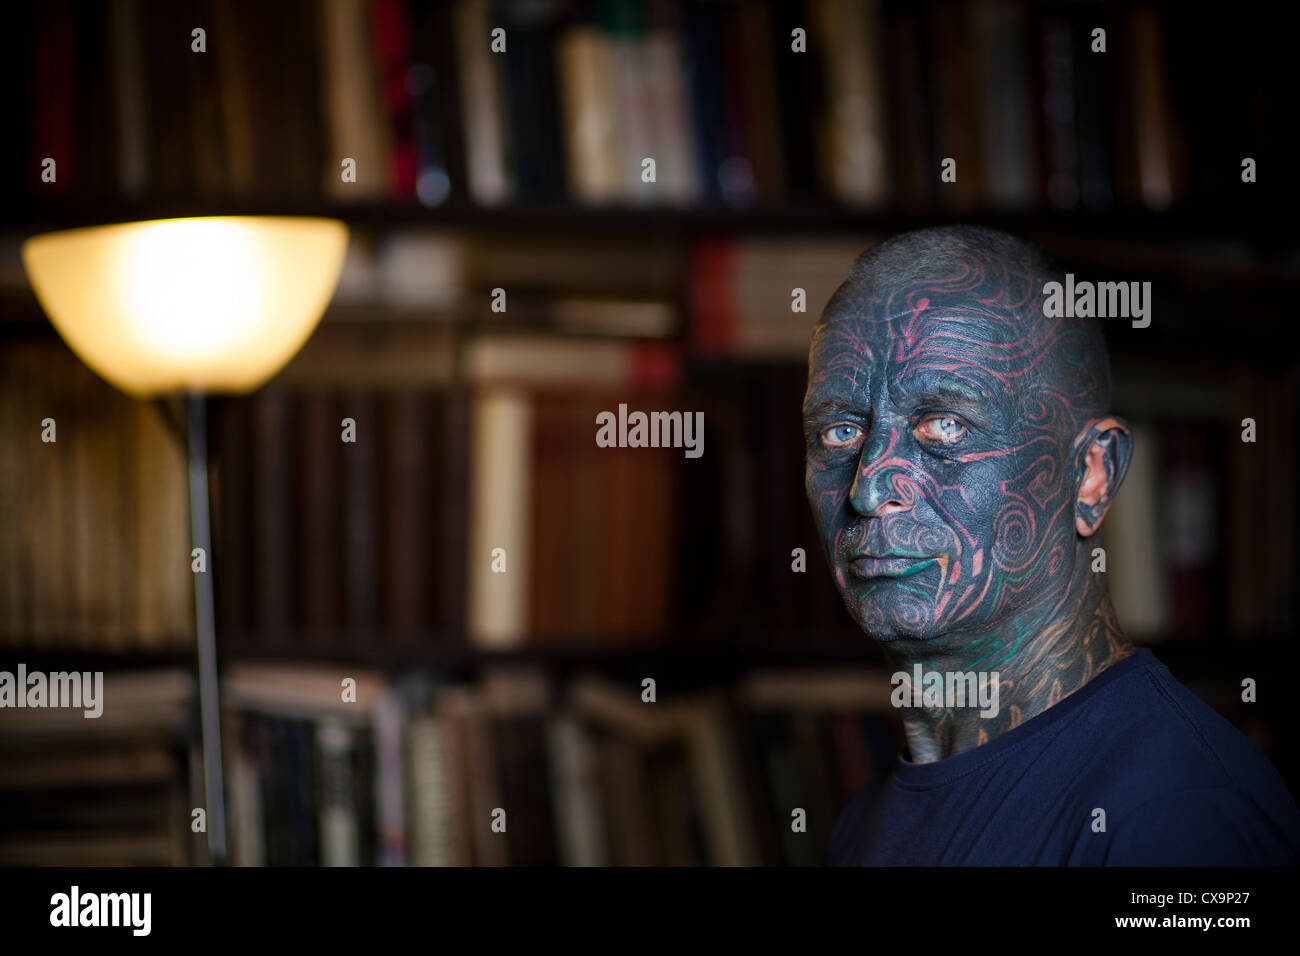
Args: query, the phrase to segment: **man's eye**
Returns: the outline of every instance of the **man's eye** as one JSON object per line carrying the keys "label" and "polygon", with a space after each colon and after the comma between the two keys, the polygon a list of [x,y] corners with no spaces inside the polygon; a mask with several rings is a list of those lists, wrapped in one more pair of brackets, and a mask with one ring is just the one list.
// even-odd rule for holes
{"label": "man's eye", "polygon": [[966,431],[965,426],[958,420],[951,416],[934,415],[923,420],[916,427],[916,433],[919,438],[930,441],[952,443],[963,437]]}
{"label": "man's eye", "polygon": [[824,429],[821,434],[821,439],[824,446],[828,448],[841,448],[846,447],[856,442],[862,434],[862,430],[856,426],[848,424],[837,424]]}

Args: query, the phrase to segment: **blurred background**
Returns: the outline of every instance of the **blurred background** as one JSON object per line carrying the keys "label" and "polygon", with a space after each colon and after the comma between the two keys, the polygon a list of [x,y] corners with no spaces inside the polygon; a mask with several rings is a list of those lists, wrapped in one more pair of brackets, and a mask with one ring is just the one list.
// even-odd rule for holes
{"label": "blurred background", "polygon": [[[1295,664],[1297,356],[1290,343],[1300,266],[1286,162],[1296,155],[1287,35],[1248,3],[1209,19],[1183,4],[665,0],[163,2],[46,0],[5,9],[0,269],[0,669],[105,671],[104,717],[54,710],[0,711],[0,864],[207,863],[207,846],[188,824],[203,795],[194,672],[194,614],[184,450],[170,405],[134,402],[95,376],[64,346],[35,300],[18,257],[22,240],[50,229],[161,217],[254,213],[338,216],[353,232],[336,299],[303,351],[262,390],[213,400],[210,417],[215,583],[230,860],[237,865],[817,864],[846,798],[886,768],[901,741],[879,652],[851,623],[830,581],[804,498],[800,408],[811,324],[859,252],[903,229],[958,220],[1002,227],[1042,243],[1085,279],[1152,282],[1151,327],[1108,321],[1117,411],[1133,424],[1138,453],[1104,531],[1120,622],[1270,756],[1296,793],[1295,714],[1277,688]],[[687,460],[680,449],[596,449],[594,416],[620,407],[705,413],[704,457]],[[507,547],[508,574],[490,573],[490,550]],[[340,702],[342,678],[358,680],[357,704]],[[39,441],[44,417],[58,421],[58,443]],[[1259,681],[1258,702],[1240,702],[1244,677]],[[488,828],[495,807],[508,809],[507,834]],[[658,704],[640,703],[645,677],[657,680]],[[794,807],[807,810],[808,833],[790,831]],[[940,182],[940,162],[957,159],[957,182]],[[57,157],[57,181],[41,181],[43,158]],[[339,442],[341,419],[355,421],[357,442]],[[356,182],[340,181],[342,158],[356,160]],[[1256,443],[1241,441],[1242,418],[1257,422]]]}

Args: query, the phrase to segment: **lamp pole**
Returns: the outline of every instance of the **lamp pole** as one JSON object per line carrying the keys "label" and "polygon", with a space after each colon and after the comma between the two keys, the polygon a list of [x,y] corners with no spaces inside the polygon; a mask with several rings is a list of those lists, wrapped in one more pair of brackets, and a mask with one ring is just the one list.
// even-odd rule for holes
{"label": "lamp pole", "polygon": [[185,398],[188,439],[188,460],[190,503],[193,547],[203,549],[208,570],[194,576],[194,584],[199,680],[199,692],[208,847],[214,865],[224,865],[226,861],[226,828],[221,750],[215,631],[215,617],[212,578],[212,559],[206,416],[206,400],[201,393],[188,393]]}

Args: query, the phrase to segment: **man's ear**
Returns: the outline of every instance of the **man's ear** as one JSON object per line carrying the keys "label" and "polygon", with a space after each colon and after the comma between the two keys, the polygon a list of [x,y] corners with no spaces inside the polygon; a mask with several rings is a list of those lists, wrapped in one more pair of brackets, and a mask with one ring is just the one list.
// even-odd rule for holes
{"label": "man's ear", "polygon": [[1076,518],[1076,530],[1081,536],[1088,537],[1097,531],[1125,476],[1132,453],[1132,438],[1128,426],[1120,419],[1109,417],[1092,423],[1081,435],[1076,447],[1081,449],[1077,467]]}

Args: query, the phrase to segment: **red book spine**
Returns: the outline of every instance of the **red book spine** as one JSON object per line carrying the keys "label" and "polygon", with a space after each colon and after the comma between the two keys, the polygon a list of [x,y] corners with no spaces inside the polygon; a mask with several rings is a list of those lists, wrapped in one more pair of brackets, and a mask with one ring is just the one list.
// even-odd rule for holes
{"label": "red book spine", "polygon": [[707,355],[726,355],[734,345],[735,326],[733,297],[730,282],[734,257],[732,244],[728,239],[704,240],[694,249],[689,284],[692,344],[696,352]]}
{"label": "red book spine", "polygon": [[400,197],[415,197],[416,191],[417,165],[412,97],[406,84],[406,72],[411,63],[407,9],[401,0],[375,0],[371,7],[372,37],[379,74],[381,100],[390,130],[392,146],[391,157],[394,184]]}

